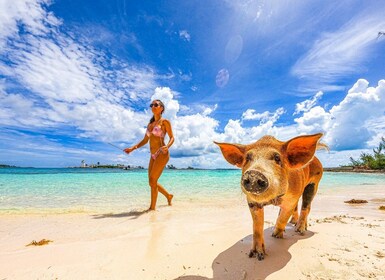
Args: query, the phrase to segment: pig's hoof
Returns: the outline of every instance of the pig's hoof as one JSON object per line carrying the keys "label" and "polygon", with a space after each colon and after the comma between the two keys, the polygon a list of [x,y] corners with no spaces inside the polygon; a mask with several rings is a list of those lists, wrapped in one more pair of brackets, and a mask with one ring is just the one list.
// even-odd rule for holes
{"label": "pig's hoof", "polygon": [[273,237],[280,239],[284,238],[283,237],[284,230],[276,229],[274,229],[274,232],[272,234]]}
{"label": "pig's hoof", "polygon": [[299,233],[300,235],[304,235],[307,229],[307,228],[306,224],[302,223],[303,224],[297,224],[296,229],[295,227],[295,231]]}
{"label": "pig's hoof", "polygon": [[250,250],[249,254],[249,258],[253,258],[255,257],[260,261],[264,259],[264,254],[263,252],[259,252],[256,250]]}

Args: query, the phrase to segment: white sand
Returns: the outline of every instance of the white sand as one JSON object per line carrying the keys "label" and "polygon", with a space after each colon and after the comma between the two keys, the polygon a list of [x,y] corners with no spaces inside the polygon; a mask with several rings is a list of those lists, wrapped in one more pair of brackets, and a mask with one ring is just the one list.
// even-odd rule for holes
{"label": "white sand", "polygon": [[[240,198],[223,202],[213,200],[211,204],[202,205],[198,203],[180,204],[176,198],[172,207],[162,206],[165,202],[160,199],[158,211],[147,213],[117,213],[110,215],[69,214],[65,215],[0,215],[0,279],[178,279],[368,279],[385,279],[385,212],[378,209],[380,205],[385,205],[385,185],[383,192],[363,190],[361,194],[350,194],[346,191],[333,194],[322,192],[316,197],[310,217],[310,225],[306,234],[302,237],[295,233],[291,224],[287,228],[284,239],[280,240],[271,237],[272,227],[278,212],[278,207],[268,206],[265,210],[265,242],[267,253],[265,260],[249,259],[247,255],[251,244],[251,218],[246,203]],[[33,240],[39,241],[44,238],[54,241],[43,247],[25,246]],[[342,202],[352,198],[369,200],[368,204],[351,206]]]}

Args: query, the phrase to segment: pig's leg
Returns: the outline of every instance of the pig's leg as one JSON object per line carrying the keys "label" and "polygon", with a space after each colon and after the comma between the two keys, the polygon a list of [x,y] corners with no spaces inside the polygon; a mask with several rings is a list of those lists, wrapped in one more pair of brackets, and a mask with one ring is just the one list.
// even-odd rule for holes
{"label": "pig's leg", "polygon": [[290,217],[293,213],[293,211],[298,202],[299,201],[293,201],[295,202],[281,204],[281,208],[275,226],[272,236],[278,238],[283,238],[283,233],[285,230],[286,225]]}
{"label": "pig's leg", "polygon": [[295,231],[300,233],[302,236],[307,229],[307,218],[309,214],[311,206],[311,203],[317,191],[318,187],[318,182],[317,184],[313,183],[311,183],[306,186],[302,195],[302,202],[300,216],[298,221],[296,225]]}
{"label": "pig's leg", "polygon": [[252,203],[249,203],[249,207],[253,221],[253,244],[251,249],[249,255],[250,258],[255,257],[259,260],[263,260],[264,258],[265,253],[264,238],[263,232],[264,222],[264,209]]}
{"label": "pig's leg", "polygon": [[297,224],[299,218],[298,211],[298,203],[295,207],[295,209],[293,211],[292,216],[290,222],[292,224]]}

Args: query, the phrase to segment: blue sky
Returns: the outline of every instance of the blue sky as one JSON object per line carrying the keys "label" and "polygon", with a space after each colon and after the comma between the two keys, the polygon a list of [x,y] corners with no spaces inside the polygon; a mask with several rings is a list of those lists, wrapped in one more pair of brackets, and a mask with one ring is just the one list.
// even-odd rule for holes
{"label": "blue sky", "polygon": [[148,146],[128,156],[111,147],[108,142],[124,147],[137,143],[143,136],[152,112],[147,108],[153,98],[160,98],[166,105],[165,117],[171,120],[176,139],[171,151],[170,163],[178,167],[190,166],[208,168],[229,167],[211,141],[250,143],[268,133],[283,141],[301,134],[324,132],[323,141],[330,145],[331,151],[317,153],[326,167],[349,163],[349,156],[357,157],[377,145],[385,133],[385,36],[378,36],[379,32],[385,32],[385,19],[382,1],[233,1],[105,1],[97,0],[91,1],[3,0],[0,6],[0,163],[20,166],[53,167],[77,166],[83,159],[88,163],[118,163],[147,166],[149,157]]}

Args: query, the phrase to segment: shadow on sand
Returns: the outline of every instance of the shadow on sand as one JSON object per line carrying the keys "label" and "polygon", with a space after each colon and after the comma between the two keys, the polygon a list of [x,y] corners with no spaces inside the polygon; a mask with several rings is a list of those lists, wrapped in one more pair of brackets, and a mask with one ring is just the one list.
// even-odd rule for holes
{"label": "shadow on sand", "polygon": [[[126,218],[135,219],[139,218],[142,214],[156,212],[148,209],[144,209],[146,210],[134,210],[126,212],[118,213],[114,213],[98,214],[92,215],[93,219],[113,218]],[[162,206],[158,206],[157,209],[166,207],[170,207],[166,205],[160,205]]]}
{"label": "shadow on sand", "polygon": [[125,218],[129,217],[132,219],[136,219],[142,215],[151,211],[147,210],[142,210],[140,211],[134,210],[132,211],[120,213],[113,213],[101,214],[93,215],[91,216],[95,219],[112,218]]}
{"label": "shadow on sand", "polygon": [[211,279],[220,280],[243,280],[250,279],[255,280],[260,279],[264,279],[273,273],[278,271],[287,265],[291,258],[291,254],[288,252],[289,248],[299,240],[306,239],[312,237],[315,233],[308,231],[302,236],[294,232],[293,227],[288,226],[283,239],[277,239],[271,236],[273,230],[273,226],[264,230],[265,247],[267,254],[263,261],[259,261],[255,258],[249,258],[248,255],[252,242],[252,235],[247,236],[217,256],[212,262],[213,278],[209,278],[201,276],[188,275],[175,278],[181,280],[206,280]]}

